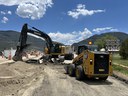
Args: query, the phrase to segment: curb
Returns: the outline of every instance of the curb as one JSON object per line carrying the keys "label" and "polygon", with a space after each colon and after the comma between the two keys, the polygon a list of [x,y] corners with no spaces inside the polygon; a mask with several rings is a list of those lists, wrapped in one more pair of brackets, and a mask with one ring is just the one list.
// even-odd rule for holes
{"label": "curb", "polygon": [[13,60],[9,61],[1,62],[0,65],[5,64],[11,64],[15,62],[16,61],[11,61]]}
{"label": "curb", "polygon": [[113,65],[119,66],[124,68],[128,70],[128,66],[123,65],[121,64],[113,63]]}
{"label": "curb", "polygon": [[127,85],[128,83],[128,76],[125,75],[119,72],[115,71],[113,71],[113,75],[112,76],[119,80],[120,80],[126,83]]}

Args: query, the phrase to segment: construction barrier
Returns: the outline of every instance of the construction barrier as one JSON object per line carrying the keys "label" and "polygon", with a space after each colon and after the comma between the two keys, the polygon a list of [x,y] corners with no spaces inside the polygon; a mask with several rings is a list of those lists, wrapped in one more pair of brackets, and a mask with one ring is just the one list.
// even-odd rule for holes
{"label": "construction barrier", "polygon": [[8,60],[11,60],[12,59],[11,52],[11,50],[8,57]]}
{"label": "construction barrier", "polygon": [[12,58],[15,54],[15,51],[17,50],[11,49],[9,50],[5,50],[1,53],[3,53],[3,57],[5,57],[7,59],[11,60]]}

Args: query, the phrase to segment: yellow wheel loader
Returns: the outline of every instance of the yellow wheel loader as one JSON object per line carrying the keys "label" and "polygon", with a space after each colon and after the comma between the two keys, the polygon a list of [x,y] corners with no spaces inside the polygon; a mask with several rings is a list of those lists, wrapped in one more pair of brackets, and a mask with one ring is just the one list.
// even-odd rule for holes
{"label": "yellow wheel loader", "polygon": [[97,78],[101,80],[105,80],[109,77],[108,76],[112,75],[112,59],[111,54],[107,52],[102,52],[98,51],[97,52],[95,48],[91,48],[91,45],[81,45],[83,46],[79,46],[78,49],[78,56],[74,58],[72,64],[66,65],[65,68],[67,73],[71,76],[75,76],[77,78],[75,79],[82,80],[84,77],[89,78]]}

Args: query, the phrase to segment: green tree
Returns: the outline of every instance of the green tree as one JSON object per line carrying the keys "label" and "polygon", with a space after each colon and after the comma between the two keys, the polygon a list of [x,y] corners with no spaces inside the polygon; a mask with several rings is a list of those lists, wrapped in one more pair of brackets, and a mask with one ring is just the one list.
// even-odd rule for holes
{"label": "green tree", "polygon": [[128,59],[128,38],[122,42],[120,49],[120,56],[124,59]]}
{"label": "green tree", "polygon": [[105,48],[106,44],[106,40],[116,40],[117,38],[111,35],[106,35],[98,39],[97,39],[94,43],[96,46],[97,44],[99,49],[104,48]]}

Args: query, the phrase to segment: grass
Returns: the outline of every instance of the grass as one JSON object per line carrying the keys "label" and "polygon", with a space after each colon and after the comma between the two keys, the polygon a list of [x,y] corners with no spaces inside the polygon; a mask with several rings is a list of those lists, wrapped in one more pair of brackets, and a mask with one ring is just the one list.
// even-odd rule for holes
{"label": "grass", "polygon": [[113,70],[120,72],[128,76],[128,70],[120,66],[114,65],[113,66]]}
{"label": "grass", "polygon": [[[128,66],[128,60],[121,59],[121,58],[119,54],[113,54],[113,63],[124,65],[124,66]],[[128,69],[121,67],[122,66],[113,65],[113,70],[123,73],[123,74],[128,75]]]}
{"label": "grass", "polygon": [[128,66],[128,60],[121,59],[120,55],[118,54],[113,54],[113,63],[120,64],[125,65],[123,66]]}

